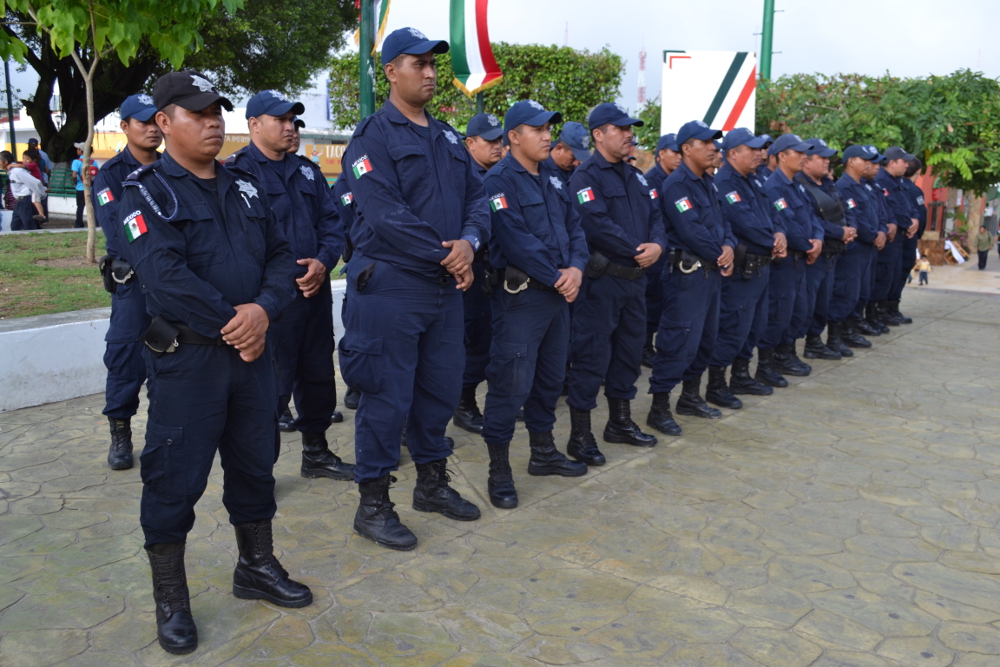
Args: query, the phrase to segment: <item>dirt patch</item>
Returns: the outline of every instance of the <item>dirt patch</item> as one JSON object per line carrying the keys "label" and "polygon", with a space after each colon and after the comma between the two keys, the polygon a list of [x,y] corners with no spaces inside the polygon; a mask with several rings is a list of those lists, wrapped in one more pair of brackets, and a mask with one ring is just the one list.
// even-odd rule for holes
{"label": "dirt patch", "polygon": [[79,258],[74,257],[70,258],[62,258],[44,259],[34,260],[33,265],[57,268],[84,268],[91,267],[97,270],[97,265],[89,262],[84,258]]}

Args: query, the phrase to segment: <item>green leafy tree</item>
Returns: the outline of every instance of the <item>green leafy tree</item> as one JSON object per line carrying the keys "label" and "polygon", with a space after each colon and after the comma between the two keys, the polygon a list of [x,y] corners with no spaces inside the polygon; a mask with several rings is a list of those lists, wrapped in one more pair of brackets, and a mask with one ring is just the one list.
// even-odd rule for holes
{"label": "green leafy tree", "polygon": [[[484,92],[484,110],[502,117],[511,105],[520,100],[535,99],[549,109],[561,111],[565,120],[586,123],[587,114],[595,105],[617,99],[624,68],[622,58],[605,48],[598,52],[579,51],[566,47],[510,44],[496,41],[492,46],[494,55],[504,75],[502,82]],[[332,58],[329,85],[332,121],[336,127],[349,128],[359,123],[359,61],[357,53],[345,53]],[[475,100],[469,98],[452,85],[454,75],[449,54],[437,56],[438,70],[438,90],[429,107],[436,116],[462,130],[476,111]],[[380,106],[388,98],[389,84],[383,75],[376,78],[376,103]]]}
{"label": "green leafy tree", "polygon": [[647,151],[654,151],[661,135],[660,128],[662,108],[659,96],[658,97],[653,100],[649,101],[640,109],[638,118],[644,122],[644,126],[635,128],[635,135],[639,147]]}
{"label": "green leafy tree", "polygon": [[[135,58],[144,38],[162,60],[178,68],[187,54],[202,44],[197,28],[204,11],[214,9],[219,0],[187,0],[179,2],[161,2],[157,0],[49,0],[44,3],[33,0],[0,0],[5,11],[13,10],[30,18],[36,34],[47,40],[55,54],[61,59],[70,58],[83,79],[87,118],[86,148],[82,157],[85,165],[89,165],[95,125],[94,78],[102,59],[116,58],[125,66]],[[90,193],[91,180],[85,169],[83,178],[88,226],[87,260],[95,263],[96,226]],[[29,48],[25,41],[4,32],[0,36],[0,56],[24,62]],[[229,10],[233,11],[243,0],[223,0]]]}

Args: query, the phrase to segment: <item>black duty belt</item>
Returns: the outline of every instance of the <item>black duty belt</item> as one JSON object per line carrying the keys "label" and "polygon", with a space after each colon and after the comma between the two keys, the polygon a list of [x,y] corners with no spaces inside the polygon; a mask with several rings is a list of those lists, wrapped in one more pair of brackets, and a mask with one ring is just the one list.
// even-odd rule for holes
{"label": "black duty belt", "polygon": [[670,251],[668,258],[668,264],[671,270],[676,269],[684,274],[688,274],[693,273],[700,268],[704,270],[706,274],[710,271],[719,271],[720,268],[715,260],[707,260],[685,250],[675,249]]}
{"label": "black duty belt", "polygon": [[646,268],[640,267],[633,261],[633,266],[626,266],[614,263],[601,252],[596,250],[592,253],[585,270],[585,275],[590,279],[595,280],[605,275],[609,275],[613,277],[630,281],[636,281],[644,275]]}
{"label": "black duty belt", "polygon": [[180,333],[179,333],[176,339],[178,343],[183,344],[203,345],[216,346],[218,347],[226,344],[221,336],[215,337],[207,337],[182,324],[175,324]]}
{"label": "black duty belt", "polygon": [[220,347],[226,344],[221,337],[211,337],[205,336],[195,331],[186,325],[172,323],[161,315],[154,317],[146,331],[142,334],[141,339],[145,346],[157,357],[175,352],[181,344],[185,344],[215,346]]}
{"label": "black duty belt", "polygon": [[529,276],[524,272],[510,265],[504,269],[498,270],[499,284],[507,293],[516,294],[528,288],[551,292],[558,292],[554,287],[541,282]]}
{"label": "black duty belt", "polygon": [[788,253],[788,257],[797,260],[803,260],[807,258],[807,254],[805,251],[801,251],[789,250]]}

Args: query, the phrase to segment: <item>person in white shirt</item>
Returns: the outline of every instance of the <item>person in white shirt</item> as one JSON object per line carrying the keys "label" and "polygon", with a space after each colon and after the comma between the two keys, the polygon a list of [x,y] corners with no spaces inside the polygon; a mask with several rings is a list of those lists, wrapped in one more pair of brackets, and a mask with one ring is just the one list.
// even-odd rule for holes
{"label": "person in white shirt", "polygon": [[31,199],[35,198],[39,201],[45,198],[46,190],[43,183],[31,175],[23,165],[14,161],[13,155],[8,151],[0,151],[0,168],[7,172],[11,193],[18,200],[13,212],[11,224],[11,231],[24,230],[37,230],[38,226],[34,216],[35,210]]}

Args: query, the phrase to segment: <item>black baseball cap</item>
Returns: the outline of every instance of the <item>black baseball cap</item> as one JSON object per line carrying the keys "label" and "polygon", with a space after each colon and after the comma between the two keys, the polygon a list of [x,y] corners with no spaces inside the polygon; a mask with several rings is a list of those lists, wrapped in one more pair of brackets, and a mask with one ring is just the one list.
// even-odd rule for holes
{"label": "black baseball cap", "polygon": [[158,79],[154,87],[153,96],[157,110],[162,110],[173,103],[190,111],[200,111],[218,102],[228,111],[233,111],[233,104],[225,97],[218,93],[213,83],[201,73],[195,70],[184,70],[165,74]]}

